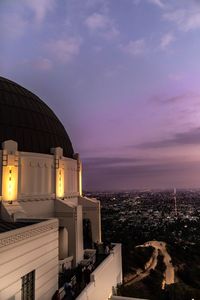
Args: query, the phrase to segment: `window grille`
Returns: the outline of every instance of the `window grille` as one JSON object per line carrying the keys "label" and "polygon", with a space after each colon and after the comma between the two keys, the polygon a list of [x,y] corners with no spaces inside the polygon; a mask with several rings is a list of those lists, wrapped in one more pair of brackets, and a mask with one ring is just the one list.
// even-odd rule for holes
{"label": "window grille", "polygon": [[24,300],[34,300],[35,298],[35,271],[33,271],[27,274],[22,277],[22,288],[21,299]]}

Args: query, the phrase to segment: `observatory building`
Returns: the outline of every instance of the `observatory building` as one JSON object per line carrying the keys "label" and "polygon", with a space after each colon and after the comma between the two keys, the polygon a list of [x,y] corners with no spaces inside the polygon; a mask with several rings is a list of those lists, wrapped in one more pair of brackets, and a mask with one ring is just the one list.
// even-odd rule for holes
{"label": "observatory building", "polygon": [[[0,77],[0,226],[0,300],[16,300],[20,299],[27,300],[50,300],[56,291],[59,291],[61,300],[64,295],[63,287],[58,285],[58,276],[70,269],[74,269],[78,266],[89,267],[91,271],[88,283],[76,298],[82,300],[105,300],[112,296],[113,288],[122,281],[121,252],[121,245],[117,244],[113,245],[111,251],[99,264],[95,266],[96,254],[94,243],[101,245],[101,226],[100,203],[95,199],[90,199],[82,196],[82,165],[79,155],[74,152],[70,139],[64,127],[54,113],[44,102],[31,92],[10,80]],[[85,237],[83,227],[85,221],[89,225],[90,241]]]}

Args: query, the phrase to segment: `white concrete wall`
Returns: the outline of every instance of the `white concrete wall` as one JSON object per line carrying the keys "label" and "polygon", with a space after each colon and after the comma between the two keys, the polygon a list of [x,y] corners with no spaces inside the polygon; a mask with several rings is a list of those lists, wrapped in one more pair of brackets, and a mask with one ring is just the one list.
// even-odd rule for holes
{"label": "white concrete wall", "polygon": [[96,200],[97,199],[92,199],[85,197],[79,197],[79,204],[82,205],[83,209],[83,219],[88,219],[91,221],[92,231],[92,238],[93,242],[101,242],[101,214],[100,201]]}
{"label": "white concrete wall", "polygon": [[[42,154],[23,152],[19,152],[20,156],[19,167],[19,183],[18,194],[20,200],[25,199],[30,199],[34,198],[41,199],[45,199],[55,197],[56,188],[55,183],[56,174],[55,176],[55,166],[54,155]],[[64,169],[64,178],[65,182],[64,187],[65,191],[64,196],[67,197],[71,196],[78,195],[78,189],[77,166],[77,160],[63,157],[60,161]]]}
{"label": "white concrete wall", "polygon": [[[19,173],[18,196],[18,200],[20,204],[26,213],[27,217],[36,218],[49,218],[54,216],[54,202],[56,191],[56,187],[55,180],[56,180],[54,155],[42,154],[23,152],[19,152]],[[78,194],[77,160],[63,157],[61,160],[64,168],[64,178],[65,182],[64,186],[65,190],[65,197],[71,197],[79,195]]]}
{"label": "white concrete wall", "polygon": [[59,260],[63,260],[68,257],[68,232],[66,227],[60,227],[59,230]]}
{"label": "white concrete wall", "polygon": [[111,296],[112,292],[112,288],[117,286],[117,284],[122,282],[122,269],[121,244],[116,244],[112,252],[98,267],[91,275],[91,281],[82,292],[76,299],[77,300],[106,300]]}
{"label": "white concrete wall", "polygon": [[5,300],[12,298],[16,300],[21,300],[21,292],[22,282],[21,277],[34,270],[35,270],[35,300],[50,300],[52,296],[58,287],[58,221],[54,219],[7,232],[0,234],[0,299]]}
{"label": "white concrete wall", "polygon": [[68,250],[69,256],[73,256],[74,258],[73,262],[75,266],[79,262],[83,259],[83,238],[82,217],[82,208],[79,204],[78,206],[76,199],[71,200],[60,200],[60,199],[55,201],[55,216],[60,219],[59,220],[59,225],[62,227],[66,227],[68,232],[68,243],[69,247]]}
{"label": "white concrete wall", "polygon": [[83,258],[83,253],[84,255],[83,248],[83,222],[82,211],[82,207],[83,206],[79,205],[77,207],[77,213],[75,225],[76,235],[76,261],[77,263],[81,261]]}
{"label": "white concrete wall", "polygon": [[23,209],[26,213],[26,216],[29,218],[49,218],[54,217],[54,199],[29,199],[25,200],[19,200],[19,203]]}
{"label": "white concrete wall", "polygon": [[77,161],[69,158],[63,158],[62,160],[64,167],[64,176],[65,180],[64,191],[65,191],[64,195],[65,197],[74,196],[74,195],[78,196],[78,186],[77,167]]}
{"label": "white concrete wall", "polygon": [[32,197],[37,198],[47,198],[52,196],[55,192],[55,176],[54,159],[54,155],[41,154],[24,152],[20,152],[19,173],[19,199],[24,199]]}

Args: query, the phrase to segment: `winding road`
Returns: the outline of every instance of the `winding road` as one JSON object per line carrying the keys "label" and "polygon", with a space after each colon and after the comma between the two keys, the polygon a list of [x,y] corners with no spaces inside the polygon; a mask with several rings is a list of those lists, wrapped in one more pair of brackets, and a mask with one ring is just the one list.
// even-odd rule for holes
{"label": "winding road", "polygon": [[169,254],[166,249],[166,243],[161,241],[150,241],[135,247],[147,247],[151,246],[155,249],[151,257],[145,266],[145,270],[138,269],[135,275],[124,284],[126,285],[130,285],[136,282],[141,280],[147,276],[149,275],[151,269],[155,269],[157,262],[158,253],[160,252],[161,254],[164,258],[164,263],[166,267],[166,269],[164,272],[164,278],[162,284],[162,289],[164,289],[166,284],[168,285],[174,283],[174,268],[171,262],[171,258]]}

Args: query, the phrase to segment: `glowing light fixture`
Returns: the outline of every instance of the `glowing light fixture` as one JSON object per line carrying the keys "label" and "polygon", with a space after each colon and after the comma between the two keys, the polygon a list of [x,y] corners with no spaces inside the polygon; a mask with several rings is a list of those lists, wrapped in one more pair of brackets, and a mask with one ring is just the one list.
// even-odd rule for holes
{"label": "glowing light fixture", "polygon": [[60,168],[56,169],[56,196],[59,198],[63,198],[64,196],[64,172],[63,168]]}
{"label": "glowing light fixture", "polygon": [[3,188],[2,192],[3,200],[12,201],[17,199],[18,180],[18,168],[14,166],[3,166]]}
{"label": "glowing light fixture", "polygon": [[78,186],[79,190],[79,195],[82,196],[82,165],[81,161],[79,161],[78,176],[78,180],[79,188]]}

